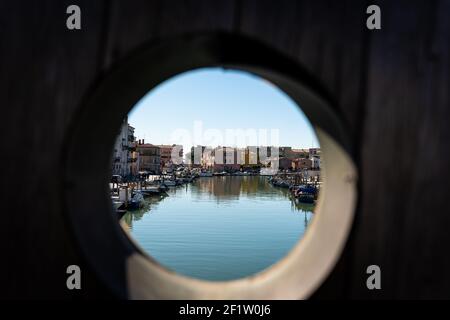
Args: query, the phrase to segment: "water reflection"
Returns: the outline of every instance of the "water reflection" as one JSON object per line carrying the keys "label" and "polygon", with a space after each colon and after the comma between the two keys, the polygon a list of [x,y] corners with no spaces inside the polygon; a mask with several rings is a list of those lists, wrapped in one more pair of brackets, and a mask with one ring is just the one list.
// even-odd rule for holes
{"label": "water reflection", "polygon": [[247,276],[266,268],[284,256],[303,235],[312,220],[314,205],[298,203],[291,195],[289,190],[272,186],[266,177],[252,176],[227,176],[225,177],[199,178],[192,183],[168,191],[168,196],[146,198],[147,204],[143,209],[125,214],[122,220],[128,227],[131,234],[143,249],[167,267],[185,275],[210,280],[227,280]]}

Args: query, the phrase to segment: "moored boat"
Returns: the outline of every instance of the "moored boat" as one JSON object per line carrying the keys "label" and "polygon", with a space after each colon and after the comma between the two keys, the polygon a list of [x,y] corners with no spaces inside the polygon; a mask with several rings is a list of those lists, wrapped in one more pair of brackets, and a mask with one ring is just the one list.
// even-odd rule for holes
{"label": "moored boat", "polygon": [[128,201],[127,208],[127,210],[136,210],[144,206],[144,198],[143,194],[139,191],[135,191],[130,201]]}
{"label": "moored boat", "polygon": [[136,192],[140,192],[144,197],[153,195],[157,195],[161,193],[162,190],[161,190],[159,186],[148,186],[143,189],[138,189],[134,191]]}
{"label": "moored boat", "polygon": [[165,180],[161,183],[168,187],[173,187],[177,186],[177,184],[176,180]]}
{"label": "moored boat", "polygon": [[318,190],[315,186],[311,185],[301,185],[299,186],[293,187],[291,191],[295,197],[299,202],[306,203],[314,203],[315,200],[318,192]]}
{"label": "moored boat", "polygon": [[199,175],[199,177],[212,177],[213,175],[213,173],[209,172],[200,172]]}

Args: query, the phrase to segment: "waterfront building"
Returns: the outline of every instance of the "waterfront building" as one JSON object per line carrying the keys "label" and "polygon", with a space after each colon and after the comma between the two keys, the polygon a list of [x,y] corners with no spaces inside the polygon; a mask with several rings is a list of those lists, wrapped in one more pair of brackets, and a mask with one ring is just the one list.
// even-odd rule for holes
{"label": "waterfront building", "polygon": [[314,155],[309,157],[312,163],[311,168],[314,170],[320,170],[321,166],[321,160],[319,155]]}
{"label": "waterfront building", "polygon": [[183,148],[181,145],[177,145],[173,144],[174,145],[158,145],[156,146],[160,148],[160,162],[161,170],[167,170],[171,171],[173,169],[173,165],[181,164],[182,163],[183,155]]}
{"label": "waterfront building", "polygon": [[312,168],[312,160],[307,158],[298,158],[292,160],[292,169],[296,171],[305,170],[303,169],[308,169],[308,170]]}
{"label": "waterfront building", "polygon": [[284,146],[280,147],[278,147],[278,154],[280,158],[291,158],[292,156],[292,147]]}
{"label": "waterfront building", "polygon": [[131,143],[129,148],[127,160],[129,171],[129,175],[133,176],[134,177],[138,175],[139,168],[138,167],[139,154],[136,150],[137,142],[135,141]]}
{"label": "waterfront building", "polygon": [[207,157],[204,152],[210,152],[211,148],[204,146],[199,145],[194,147],[192,147],[190,152],[186,153],[185,160],[186,164],[191,168],[200,168],[205,167],[206,163],[205,162]]}
{"label": "waterfront building", "polygon": [[202,155],[202,167],[207,170],[217,172],[235,172],[240,170],[241,166],[242,149],[235,148],[231,147],[222,147],[220,146],[215,148],[206,148]]}
{"label": "waterfront building", "polygon": [[116,139],[114,147],[112,163],[112,175],[120,175],[126,177],[136,174],[137,170],[136,162],[135,143],[134,128],[129,124],[126,116],[123,121],[121,126],[120,131]]}
{"label": "waterfront building", "polygon": [[273,156],[276,156],[276,154],[272,154],[275,147],[267,146],[247,146],[245,153],[244,161],[243,163],[245,167],[258,168],[262,166],[267,164]]}
{"label": "waterfront building", "polygon": [[238,156],[238,149],[231,147],[220,147],[220,146],[214,149],[211,157],[213,160],[213,171],[218,172],[235,172],[240,170],[241,164],[240,160],[240,156]]}
{"label": "waterfront building", "polygon": [[201,166],[202,168],[207,170],[208,171],[212,171],[214,170],[215,156],[215,149],[214,149],[210,147],[204,147],[201,156],[201,162],[200,160]]}
{"label": "waterfront building", "polygon": [[136,146],[136,151],[138,154],[138,171],[143,172],[147,172],[153,174],[160,174],[161,170],[161,162],[160,149],[158,146],[148,143],[146,144],[144,140],[139,140]]}
{"label": "waterfront building", "polygon": [[184,161],[185,165],[188,165],[186,166],[191,167],[191,160],[192,152],[188,151],[190,152],[185,153],[184,156]]}
{"label": "waterfront building", "polygon": [[[214,148],[203,146],[191,147],[191,152],[186,154],[186,159],[190,167],[195,167],[210,171],[219,172],[254,171],[266,167],[274,168],[276,170],[296,170],[311,169],[316,170],[320,169],[320,148],[304,149],[293,149],[287,146],[282,147],[264,146],[248,146],[244,148],[238,148],[221,146]],[[313,156],[309,155],[311,149]]]}
{"label": "waterfront building", "polygon": [[243,167],[247,169],[248,168],[261,166],[260,165],[259,147],[253,146],[249,146],[244,149],[244,153],[243,164],[242,162]]}
{"label": "waterfront building", "polygon": [[289,157],[293,159],[304,158],[308,158],[309,156],[309,150],[307,149],[291,149],[291,151]]}
{"label": "waterfront building", "polygon": [[285,157],[279,157],[278,160],[278,166],[279,170],[291,170],[292,168],[292,159]]}
{"label": "waterfront building", "polygon": [[309,155],[312,156],[320,156],[320,150],[321,152],[320,148],[309,148]]}

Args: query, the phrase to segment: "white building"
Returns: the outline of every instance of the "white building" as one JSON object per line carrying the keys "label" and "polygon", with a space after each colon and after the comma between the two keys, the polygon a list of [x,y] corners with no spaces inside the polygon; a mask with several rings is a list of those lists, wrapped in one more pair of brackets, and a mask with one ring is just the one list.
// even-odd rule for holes
{"label": "white building", "polygon": [[120,131],[115,143],[114,147],[112,163],[112,175],[120,175],[124,177],[137,173],[137,156],[135,150],[136,146],[134,134],[134,128],[128,124],[127,118],[125,118],[121,126]]}
{"label": "white building", "polygon": [[321,168],[321,161],[319,156],[313,156],[315,155],[311,156],[310,155],[310,159],[312,162],[311,167],[312,169],[316,169],[316,170]]}

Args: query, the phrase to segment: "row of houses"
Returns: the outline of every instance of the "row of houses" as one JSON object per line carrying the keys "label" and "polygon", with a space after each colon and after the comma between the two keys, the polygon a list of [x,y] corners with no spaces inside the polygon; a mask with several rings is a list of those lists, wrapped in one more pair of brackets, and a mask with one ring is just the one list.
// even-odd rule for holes
{"label": "row of houses", "polygon": [[204,146],[192,147],[183,162],[183,147],[179,145],[157,145],[145,143],[144,139],[135,139],[135,128],[131,126],[126,117],[122,124],[114,146],[112,166],[112,174],[126,177],[135,176],[140,172],[158,174],[164,171],[171,171],[175,165],[185,164],[194,167],[216,172],[233,172],[241,170],[258,170],[263,167],[276,167],[280,170],[286,170],[297,171],[305,169],[314,170],[320,170],[320,148],[298,149],[286,146],[279,147],[267,146],[249,146],[242,148],[220,146],[215,148]]}
{"label": "row of houses", "polygon": [[140,172],[145,172],[158,174],[165,170],[170,170],[173,166],[181,163],[183,156],[183,147],[180,145],[157,145],[146,143],[144,139],[136,139],[134,132],[135,128],[131,126],[125,118],[121,126],[120,131],[114,146],[112,166],[112,174],[126,177],[135,176]]}
{"label": "row of houses", "polygon": [[201,168],[209,171],[220,172],[233,172],[241,170],[257,170],[263,167],[270,167],[275,165],[279,170],[286,170],[297,171],[305,169],[316,170],[320,169],[320,148],[300,149],[295,149],[289,147],[250,146],[243,148],[225,147],[221,146],[214,148],[203,146],[191,147],[191,152],[186,154],[186,163],[191,167]]}

